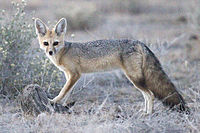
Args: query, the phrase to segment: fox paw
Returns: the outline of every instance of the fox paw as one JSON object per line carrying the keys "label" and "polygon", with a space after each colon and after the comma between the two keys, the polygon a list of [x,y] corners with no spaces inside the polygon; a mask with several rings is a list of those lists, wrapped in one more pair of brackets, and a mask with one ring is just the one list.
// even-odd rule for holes
{"label": "fox paw", "polygon": [[54,99],[50,99],[48,97],[48,101],[49,100],[50,104],[54,104],[58,102],[56,101],[54,97]]}

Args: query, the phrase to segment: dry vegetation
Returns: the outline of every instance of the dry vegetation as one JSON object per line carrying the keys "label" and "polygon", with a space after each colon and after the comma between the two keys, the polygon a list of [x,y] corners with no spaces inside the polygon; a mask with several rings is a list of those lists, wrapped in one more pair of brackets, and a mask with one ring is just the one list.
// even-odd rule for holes
{"label": "dry vegetation", "polygon": [[[200,132],[200,68],[200,43],[198,34],[200,28],[199,19],[200,13],[199,8],[200,4],[198,0],[193,0],[189,2],[185,0],[180,3],[178,0],[167,0],[163,1],[157,0],[152,1],[148,0],[139,2],[135,0],[127,0],[123,1],[117,0],[87,1],[79,0],[75,1],[61,0],[58,2],[35,0],[14,4],[14,7],[7,1],[0,0],[0,6],[2,10],[0,17],[0,117],[0,132],[103,132]],[[155,111],[152,115],[146,116],[141,116],[144,103],[143,97],[125,78],[120,71],[108,72],[110,73],[84,75],[75,87],[68,101],[76,101],[76,103],[71,109],[71,114],[43,113],[36,117],[28,117],[23,115],[18,103],[19,95],[25,86],[32,83],[37,83],[55,96],[62,86],[64,82],[63,74],[53,66],[38,48],[33,27],[32,17],[40,17],[46,22],[50,20],[49,24],[54,24],[56,19],[62,17],[66,17],[68,21],[68,28],[67,39],[71,41],[86,41],[98,39],[119,38],[139,39],[145,42],[154,52],[161,62],[165,70],[185,99],[191,109],[191,116],[169,111],[168,108],[163,106],[160,101],[156,101],[155,106]],[[72,34],[76,35],[74,37],[70,36]]]}

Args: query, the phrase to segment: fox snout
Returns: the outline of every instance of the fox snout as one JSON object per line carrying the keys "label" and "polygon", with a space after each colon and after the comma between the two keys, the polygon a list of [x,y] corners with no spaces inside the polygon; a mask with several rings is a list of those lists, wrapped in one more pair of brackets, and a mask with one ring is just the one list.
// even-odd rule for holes
{"label": "fox snout", "polygon": [[47,51],[46,52],[48,55],[53,56],[55,53],[56,55],[56,50],[53,48],[54,49],[50,49]]}
{"label": "fox snout", "polygon": [[53,51],[49,51],[49,55],[53,55]]}

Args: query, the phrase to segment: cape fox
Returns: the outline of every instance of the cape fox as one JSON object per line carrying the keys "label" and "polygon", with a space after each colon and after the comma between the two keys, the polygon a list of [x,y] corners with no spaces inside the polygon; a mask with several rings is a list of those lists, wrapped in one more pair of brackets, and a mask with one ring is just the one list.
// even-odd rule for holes
{"label": "cape fox", "polygon": [[65,34],[66,34],[67,22],[65,18],[60,19],[53,29],[49,29],[38,17],[35,21],[35,27],[39,42],[40,48],[44,50],[47,56],[53,63],[56,67],[63,71],[66,77],[67,81],[63,88],[61,90],[58,96],[57,96],[50,102],[54,103],[59,102],[70,90],[80,77],[82,73],[89,73],[102,71],[106,71],[116,69],[122,69],[122,70],[126,76],[138,90],[142,93],[145,100],[145,106],[144,110],[146,114],[151,114],[153,110],[153,106],[154,96],[162,101],[166,105],[173,107],[176,105],[176,109],[180,111],[185,111],[186,107],[185,103],[181,95],[177,92],[175,85],[171,81],[163,70],[158,60],[150,49],[143,43],[139,41],[135,40],[129,40],[125,39],[121,40],[99,40],[88,42],[83,43],[75,42],[68,42],[64,40]]}

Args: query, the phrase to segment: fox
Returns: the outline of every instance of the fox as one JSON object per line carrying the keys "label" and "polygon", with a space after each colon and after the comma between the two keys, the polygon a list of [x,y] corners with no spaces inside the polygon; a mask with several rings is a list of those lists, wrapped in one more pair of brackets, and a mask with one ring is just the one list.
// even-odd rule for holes
{"label": "fox", "polygon": [[103,72],[117,69],[121,69],[127,78],[142,94],[144,98],[144,108],[143,110],[145,114],[152,114],[153,110],[154,102],[155,98],[157,98],[163,102],[163,104],[175,109],[180,112],[185,112],[187,108],[186,104],[181,94],[177,90],[177,89],[163,69],[160,62],[151,50],[142,42],[137,40],[125,39],[117,39],[98,40],[86,42],[71,42],[65,41],[65,37],[67,29],[67,21],[65,18],[61,18],[53,28],[49,29],[45,23],[41,19],[37,18],[35,20],[35,28],[40,47],[55,66],[63,72],[66,78],[66,82],[64,86],[56,97],[52,99],[49,99],[51,103],[57,103],[61,101],[70,91],[78,80],[80,79],[81,75],[86,73]]}

